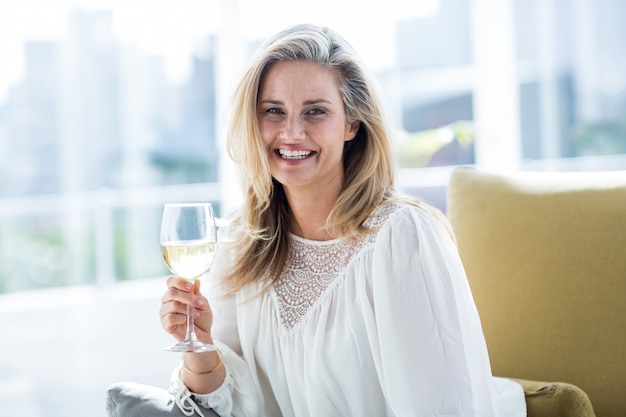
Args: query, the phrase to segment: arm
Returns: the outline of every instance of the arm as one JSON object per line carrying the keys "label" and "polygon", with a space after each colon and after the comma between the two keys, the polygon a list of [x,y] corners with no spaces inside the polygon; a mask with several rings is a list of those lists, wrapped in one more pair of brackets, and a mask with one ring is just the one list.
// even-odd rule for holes
{"label": "arm", "polygon": [[427,415],[468,416],[475,415],[490,416],[495,414],[491,390],[491,375],[488,356],[479,319],[454,242],[443,224],[425,209],[404,207],[392,215],[377,237],[372,260],[372,294],[376,317],[376,336],[372,343],[379,343],[379,377],[390,407],[397,416],[421,414]]}
{"label": "arm", "polygon": [[170,389],[180,408],[186,406],[193,408],[197,405],[191,400],[192,396],[201,405],[206,408],[211,408],[221,416],[257,415],[258,411],[258,402],[256,398],[256,389],[246,362],[242,359],[238,332],[235,297],[223,295],[216,277],[229,265],[230,251],[227,243],[219,245],[215,263],[204,286],[205,296],[199,291],[199,287],[188,286],[188,281],[173,276],[168,278],[168,290],[162,299],[161,320],[163,328],[180,341],[184,336],[187,304],[192,305],[196,314],[194,318],[198,338],[204,342],[218,345],[222,358],[217,352],[195,353],[184,353],[180,367],[173,372]]}
{"label": "arm", "polygon": [[[214,344],[211,329],[213,321],[213,313],[208,301],[199,291],[200,283],[199,279],[194,283],[176,276],[169,276],[167,280],[168,290],[162,299],[160,314],[163,328],[179,341],[184,338],[187,315],[187,305],[192,305],[197,336],[203,343]],[[225,379],[226,373],[221,355],[216,351],[202,353],[184,353],[181,368],[181,375],[186,386],[192,391],[198,393],[211,393],[221,386]]]}

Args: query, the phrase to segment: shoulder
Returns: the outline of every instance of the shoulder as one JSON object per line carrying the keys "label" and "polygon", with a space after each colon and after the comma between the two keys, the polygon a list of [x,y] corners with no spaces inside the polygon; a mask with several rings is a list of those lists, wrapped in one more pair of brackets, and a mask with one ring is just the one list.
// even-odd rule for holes
{"label": "shoulder", "polygon": [[365,226],[371,229],[379,229],[383,227],[397,227],[398,224],[408,221],[439,226],[448,229],[450,225],[445,215],[438,209],[422,201],[406,198],[399,198],[381,205],[375,210],[370,218],[366,221]]}
{"label": "shoulder", "polygon": [[376,229],[373,236],[374,240],[385,239],[391,239],[404,241],[418,239],[427,235],[449,240],[455,241],[451,226],[443,213],[434,207],[426,203],[419,201],[406,198],[402,198],[390,202],[379,207],[368,221],[366,227]]}

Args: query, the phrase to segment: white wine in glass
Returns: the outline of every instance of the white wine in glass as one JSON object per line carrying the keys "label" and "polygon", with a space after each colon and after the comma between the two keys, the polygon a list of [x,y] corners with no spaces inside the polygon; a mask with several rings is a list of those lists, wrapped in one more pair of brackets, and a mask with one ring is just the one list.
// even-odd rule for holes
{"label": "white wine in glass", "polygon": [[[166,204],[163,211],[160,239],[163,258],[170,271],[174,274],[192,281],[196,280],[208,271],[213,263],[215,255],[217,240],[217,235],[214,215],[211,203],[184,203],[180,204]],[[203,352],[215,350],[215,346],[201,342],[196,335],[191,306],[187,306],[187,312],[186,335],[184,340],[165,349],[178,352]]]}

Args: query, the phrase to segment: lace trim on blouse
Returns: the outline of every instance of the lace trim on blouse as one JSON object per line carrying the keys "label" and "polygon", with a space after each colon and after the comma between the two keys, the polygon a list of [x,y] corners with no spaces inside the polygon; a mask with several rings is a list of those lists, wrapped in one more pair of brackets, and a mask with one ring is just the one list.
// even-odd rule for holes
{"label": "lace trim on blouse", "polygon": [[[274,282],[273,287],[281,321],[285,328],[292,329],[300,322],[311,308],[345,270],[355,254],[375,242],[376,233],[365,236],[359,240],[349,244],[341,240],[334,240],[322,242],[308,240],[292,235],[286,264],[279,278]],[[365,222],[364,226],[371,229],[380,227],[398,205],[392,204],[383,206],[376,214]]]}

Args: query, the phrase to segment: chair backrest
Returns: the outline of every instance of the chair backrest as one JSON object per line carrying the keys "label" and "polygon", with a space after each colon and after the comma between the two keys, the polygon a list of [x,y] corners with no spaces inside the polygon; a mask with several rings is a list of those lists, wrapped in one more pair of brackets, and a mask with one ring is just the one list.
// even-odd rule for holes
{"label": "chair backrest", "polygon": [[447,214],[458,238],[459,249],[481,317],[494,375],[545,381],[562,381],[577,385],[587,393],[598,416],[626,416],[626,171],[594,173],[544,173],[528,172],[504,173],[486,172],[470,168],[458,168],[452,175],[448,190]]}

